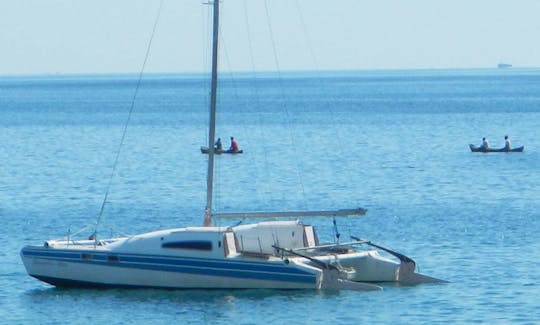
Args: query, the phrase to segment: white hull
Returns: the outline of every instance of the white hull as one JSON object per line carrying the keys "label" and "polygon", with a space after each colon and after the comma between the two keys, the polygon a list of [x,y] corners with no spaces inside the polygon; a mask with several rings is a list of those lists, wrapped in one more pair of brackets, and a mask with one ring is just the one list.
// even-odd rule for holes
{"label": "white hull", "polygon": [[[27,270],[30,275],[48,283],[59,286],[80,287],[140,288],[183,289],[243,289],[258,288],[281,289],[315,289],[320,287],[319,280],[321,272],[313,268],[313,275],[305,275],[303,281],[284,281],[264,279],[251,279],[250,276],[258,276],[253,274],[240,278],[235,274],[220,276],[214,275],[190,273],[182,271],[169,271],[153,270],[120,266],[112,266],[60,261],[34,257],[23,257],[23,261]],[[267,274],[268,277],[273,278],[273,274]]]}
{"label": "white hull", "polygon": [[[313,228],[296,221],[278,221],[244,225],[231,228],[210,227],[182,228],[157,231],[126,238],[119,238],[96,242],[89,240],[78,241],[62,240],[51,240],[40,246],[27,246],[22,249],[21,256],[28,273],[39,280],[58,286],[187,289],[247,289],[256,288],[279,289],[335,289],[376,290],[380,287],[365,284],[361,285],[349,282],[392,282],[404,279],[415,281],[423,279],[421,275],[414,273],[414,269],[403,269],[403,264],[379,255],[376,250],[356,251],[350,247],[339,253],[319,248]],[[311,251],[310,257],[296,252],[302,250]],[[293,248],[284,250],[289,254],[283,253],[276,245]]]}
{"label": "white hull", "polygon": [[322,280],[322,271],[312,266],[271,256],[261,258],[246,256],[237,252],[234,234],[228,230],[216,227],[183,228],[158,231],[126,238],[113,239],[96,243],[92,241],[48,241],[44,246],[27,246],[22,249],[21,256],[28,273],[32,276],[54,285],[65,286],[129,287],[147,287],[177,289],[200,288],[265,288],[290,289],[319,288]]}

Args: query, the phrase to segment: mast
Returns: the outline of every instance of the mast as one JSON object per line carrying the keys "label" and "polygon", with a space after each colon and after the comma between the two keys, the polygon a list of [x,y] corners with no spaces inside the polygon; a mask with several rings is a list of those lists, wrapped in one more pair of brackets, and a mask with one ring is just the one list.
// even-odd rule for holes
{"label": "mast", "polygon": [[213,6],[213,26],[212,49],[212,67],[210,108],[209,129],[208,146],[209,150],[208,159],[207,182],[207,194],[204,221],[204,226],[210,226],[212,221],[212,204],[213,188],[214,166],[214,155],[215,157],[214,149],[215,135],[216,113],[217,91],[217,79],[218,57],[219,15],[219,0],[215,0],[212,2]]}

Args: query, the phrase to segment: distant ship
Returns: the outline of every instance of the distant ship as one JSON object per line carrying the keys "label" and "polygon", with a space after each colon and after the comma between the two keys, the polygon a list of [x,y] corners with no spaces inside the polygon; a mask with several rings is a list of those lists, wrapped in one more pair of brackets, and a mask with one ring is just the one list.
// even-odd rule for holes
{"label": "distant ship", "polygon": [[499,63],[497,67],[500,68],[509,68],[513,66],[510,64],[503,63]]}

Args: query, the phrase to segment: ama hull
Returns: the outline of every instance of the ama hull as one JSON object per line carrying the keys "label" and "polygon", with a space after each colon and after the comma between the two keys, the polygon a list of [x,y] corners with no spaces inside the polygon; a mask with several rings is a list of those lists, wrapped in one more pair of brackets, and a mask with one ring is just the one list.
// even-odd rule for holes
{"label": "ama hull", "polygon": [[363,252],[350,253],[340,257],[338,261],[334,256],[329,255],[323,256],[315,256],[316,259],[324,262],[338,265],[345,270],[349,270],[350,271],[343,274],[347,274],[347,280],[358,282],[394,282],[398,280],[398,274],[400,265],[401,264],[382,256],[375,251],[361,251]]}
{"label": "ama hull", "polygon": [[469,145],[471,152],[485,152],[483,153],[492,152],[523,152],[524,150],[524,146],[513,148],[508,150],[505,148],[500,148],[496,149],[492,148],[485,149],[481,147],[478,147],[472,144],[469,144]]}
{"label": "ama hull", "polygon": [[89,261],[82,258],[86,253],[75,250],[60,250],[30,246],[24,248],[21,252],[21,257],[29,275],[53,285],[63,287],[131,288],[192,289],[196,288],[203,289],[207,288],[218,289],[246,289],[257,288],[280,289],[311,289],[320,287],[321,271],[311,266],[286,263],[281,260],[275,260],[266,262],[250,261],[237,261],[226,259],[200,259],[159,256],[150,256],[127,254],[114,254],[115,258],[111,261],[107,259],[107,254],[92,252],[93,260]]}
{"label": "ama hull", "polygon": [[407,285],[412,285],[424,283],[444,283],[446,281],[427,276],[419,273],[416,273],[413,266],[405,262],[398,262],[380,255],[377,251],[372,250],[347,254],[346,256],[341,256],[337,262],[333,256],[318,256],[317,259],[331,264],[335,263],[345,270],[347,280],[356,282],[371,283],[392,282]]}

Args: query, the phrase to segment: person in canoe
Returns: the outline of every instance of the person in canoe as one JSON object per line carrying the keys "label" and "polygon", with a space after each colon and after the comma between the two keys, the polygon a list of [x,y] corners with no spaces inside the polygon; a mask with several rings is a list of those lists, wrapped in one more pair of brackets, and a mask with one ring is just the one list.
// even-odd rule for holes
{"label": "person in canoe", "polygon": [[222,145],[221,138],[218,138],[215,144],[215,150],[221,151],[222,149]]}
{"label": "person in canoe", "polygon": [[489,148],[489,144],[488,140],[484,137],[482,139],[482,144],[480,148],[485,151],[487,151]]}
{"label": "person in canoe", "polygon": [[510,140],[509,142],[508,135],[505,135],[505,148],[504,146],[505,151],[510,151],[511,149]]}
{"label": "person in canoe", "polygon": [[231,136],[230,138],[231,142],[230,147],[228,151],[234,153],[240,152],[239,151],[239,147],[237,141]]}

